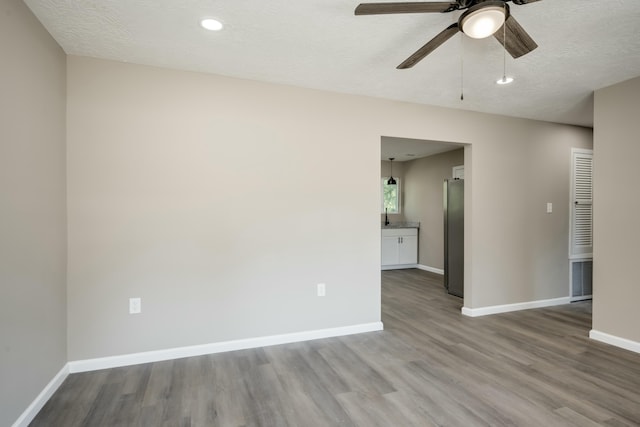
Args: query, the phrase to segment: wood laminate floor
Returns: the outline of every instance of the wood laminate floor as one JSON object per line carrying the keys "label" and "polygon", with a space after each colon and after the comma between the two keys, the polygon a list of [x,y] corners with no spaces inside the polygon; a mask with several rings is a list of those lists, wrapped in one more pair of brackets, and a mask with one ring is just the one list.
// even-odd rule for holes
{"label": "wood laminate floor", "polygon": [[384,331],[240,351],[70,375],[30,425],[35,426],[463,426],[640,426],[640,355],[587,339],[591,323],[591,302],[475,318],[460,315],[461,299],[444,294],[440,276],[417,270],[398,270],[382,272]]}

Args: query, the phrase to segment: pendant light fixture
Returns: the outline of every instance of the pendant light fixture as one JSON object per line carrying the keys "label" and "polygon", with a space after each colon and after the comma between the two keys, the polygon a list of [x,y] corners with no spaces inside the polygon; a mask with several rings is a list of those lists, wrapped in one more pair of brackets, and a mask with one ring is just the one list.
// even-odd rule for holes
{"label": "pendant light fixture", "polygon": [[395,179],[393,178],[392,173],[392,163],[395,158],[389,158],[390,162],[390,177],[387,182],[387,185],[397,185],[397,183]]}

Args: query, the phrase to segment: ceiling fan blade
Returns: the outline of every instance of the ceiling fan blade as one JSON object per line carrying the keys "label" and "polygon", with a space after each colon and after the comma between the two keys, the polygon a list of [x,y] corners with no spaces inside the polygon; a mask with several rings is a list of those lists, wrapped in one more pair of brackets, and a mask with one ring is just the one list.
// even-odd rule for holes
{"label": "ceiling fan blade", "polygon": [[513,3],[517,5],[524,5],[535,2],[539,1],[541,0],[513,0]]}
{"label": "ceiling fan blade", "polygon": [[458,23],[454,23],[441,32],[423,46],[398,66],[397,69],[405,69],[413,67],[417,63],[441,45],[459,31],[459,27]]}
{"label": "ceiling fan blade", "polygon": [[538,47],[536,43],[517,21],[511,14],[505,22],[506,28],[506,47],[504,41],[503,27],[494,33],[494,37],[500,42],[513,58],[518,58],[532,51]]}
{"label": "ceiling fan blade", "polygon": [[355,10],[355,15],[395,14],[408,13],[433,13],[444,12],[456,7],[457,6],[455,2],[404,2],[400,3],[363,3],[358,5]]}

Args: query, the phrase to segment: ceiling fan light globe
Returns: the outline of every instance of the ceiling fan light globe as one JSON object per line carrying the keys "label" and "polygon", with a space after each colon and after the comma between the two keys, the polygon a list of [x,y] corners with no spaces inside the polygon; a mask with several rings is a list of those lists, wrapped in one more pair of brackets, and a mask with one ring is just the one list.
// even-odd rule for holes
{"label": "ceiling fan light globe", "polygon": [[488,6],[477,10],[470,11],[462,15],[461,20],[461,26],[464,33],[470,37],[477,39],[480,39],[488,37],[494,34],[505,23],[505,12],[504,8],[497,6]]}

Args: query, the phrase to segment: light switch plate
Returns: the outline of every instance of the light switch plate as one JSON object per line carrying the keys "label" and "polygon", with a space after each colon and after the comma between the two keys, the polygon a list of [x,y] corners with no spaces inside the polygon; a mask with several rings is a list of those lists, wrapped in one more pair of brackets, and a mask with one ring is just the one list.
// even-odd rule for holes
{"label": "light switch plate", "polygon": [[141,298],[130,298],[129,301],[129,313],[132,314],[137,314],[141,313]]}
{"label": "light switch plate", "polygon": [[552,213],[553,209],[552,203],[548,202],[550,203],[547,203],[546,212],[548,213]]}
{"label": "light switch plate", "polygon": [[317,286],[317,296],[323,297],[326,296],[326,287],[325,283],[319,283]]}

